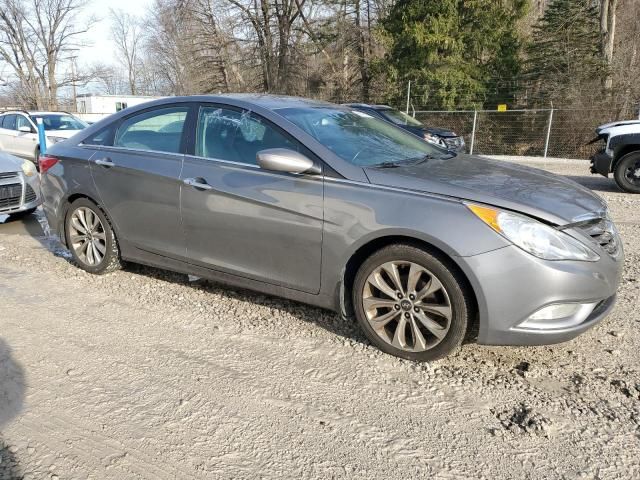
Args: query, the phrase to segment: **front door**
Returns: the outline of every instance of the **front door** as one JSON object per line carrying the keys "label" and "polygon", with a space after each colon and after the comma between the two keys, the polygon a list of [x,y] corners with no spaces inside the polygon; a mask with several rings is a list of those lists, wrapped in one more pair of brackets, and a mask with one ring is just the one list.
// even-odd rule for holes
{"label": "front door", "polygon": [[[16,136],[14,140],[16,154],[24,158],[27,158],[33,161],[35,160],[36,147],[38,144],[38,136],[34,129],[30,120],[25,115],[16,115]],[[29,132],[20,131],[21,128],[28,128]]]}
{"label": "front door", "polygon": [[[184,258],[185,246],[179,213],[180,175],[182,164],[183,129],[190,106],[159,106],[127,117],[119,125],[116,132],[98,132],[95,136],[96,150],[90,158],[91,171],[100,199],[114,223],[122,240],[135,248],[156,254]],[[112,140],[104,142],[110,135]]]}
{"label": "front door", "polygon": [[320,289],[321,252],[323,219],[323,183],[321,175],[300,175],[262,170],[257,164],[256,152],[270,148],[287,148],[307,153],[301,145],[278,128],[258,116],[234,108],[203,104],[199,109],[194,155],[185,156],[182,178],[185,183],[181,191],[181,210],[187,243],[187,255],[193,263],[241,276],[310,293],[318,293]]}

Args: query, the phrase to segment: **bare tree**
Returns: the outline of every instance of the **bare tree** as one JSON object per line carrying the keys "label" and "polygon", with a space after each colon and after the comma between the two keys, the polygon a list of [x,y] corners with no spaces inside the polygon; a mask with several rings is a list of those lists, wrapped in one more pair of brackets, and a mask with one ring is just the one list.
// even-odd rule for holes
{"label": "bare tree", "polygon": [[110,9],[111,29],[111,36],[114,42],[120,62],[126,68],[129,92],[132,96],[137,94],[140,62],[140,49],[142,41],[142,30],[140,20],[136,17],[122,10]]}
{"label": "bare tree", "polygon": [[[612,68],[614,53],[616,26],[616,20],[618,0],[600,0],[600,19],[601,47],[604,59],[609,70]],[[610,90],[613,84],[612,76],[610,72],[605,79],[605,88]]]}
{"label": "bare tree", "polygon": [[78,25],[76,15],[86,5],[86,0],[0,0],[0,61],[7,65],[19,84],[23,100],[27,105],[43,108],[57,109],[58,105],[58,92],[60,88],[86,82],[87,75],[70,74],[61,75],[58,68],[70,53],[80,45],[80,36],[91,28],[92,19],[82,26]]}

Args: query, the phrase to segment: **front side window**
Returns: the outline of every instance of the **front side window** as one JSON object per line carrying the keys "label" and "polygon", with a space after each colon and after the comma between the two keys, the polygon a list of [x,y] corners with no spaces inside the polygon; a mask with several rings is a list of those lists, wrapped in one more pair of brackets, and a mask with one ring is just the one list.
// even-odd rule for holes
{"label": "front side window", "polygon": [[179,153],[184,125],[188,111],[188,107],[165,107],[148,111],[128,118],[122,122],[115,136],[114,146],[125,148],[172,153]]}
{"label": "front side window", "polygon": [[67,114],[40,114],[32,116],[34,123],[38,124],[38,120],[42,120],[42,122],[46,131],[57,130],[81,130],[89,126],[86,123],[74,116]]}
{"label": "front side window", "polygon": [[255,165],[257,164],[256,156],[259,151],[274,148],[285,148],[298,151],[298,145],[274,127],[251,113],[216,107],[202,107],[199,113],[195,154],[201,157],[223,160]]}
{"label": "front side window", "polygon": [[443,157],[450,154],[446,151],[433,146],[385,121],[355,110],[329,107],[282,108],[275,111],[307,132],[320,143],[344,160],[352,164],[365,167],[390,163],[398,163],[420,161],[426,157]]}
{"label": "front side window", "polygon": [[30,122],[27,118],[22,115],[17,115],[16,120],[16,129],[18,130],[22,127],[26,127],[30,129],[30,130],[34,130]]}

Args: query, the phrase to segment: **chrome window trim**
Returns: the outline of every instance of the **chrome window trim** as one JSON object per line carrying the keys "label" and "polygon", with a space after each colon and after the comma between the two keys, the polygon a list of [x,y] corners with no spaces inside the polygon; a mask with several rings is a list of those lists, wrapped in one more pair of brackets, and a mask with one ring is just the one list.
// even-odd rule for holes
{"label": "chrome window trim", "polygon": [[141,154],[150,154],[168,156],[179,157],[183,157],[186,155],[182,153],[160,151],[154,150],[134,149],[126,147],[107,146],[103,145],[97,145],[85,144],[81,142],[77,146],[82,148],[89,149],[93,149],[103,151],[111,151],[128,153]]}

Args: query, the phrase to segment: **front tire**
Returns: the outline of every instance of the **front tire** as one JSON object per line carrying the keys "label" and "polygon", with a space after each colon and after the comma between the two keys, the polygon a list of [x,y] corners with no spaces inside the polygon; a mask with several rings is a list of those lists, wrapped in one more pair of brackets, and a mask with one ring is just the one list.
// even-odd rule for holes
{"label": "front tire", "polygon": [[120,254],[115,234],[108,220],[103,212],[96,204],[85,198],[81,198],[74,201],[69,207],[65,221],[65,234],[67,246],[78,266],[89,273],[98,274],[105,274],[121,268]]}
{"label": "front tire", "polygon": [[624,191],[630,193],[640,193],[640,151],[636,151],[627,154],[620,159],[617,164],[614,173],[614,177],[617,185]]}
{"label": "front tire", "polygon": [[457,271],[448,261],[415,246],[399,244],[386,247],[371,255],[361,266],[355,278],[352,297],[357,320],[368,339],[382,351],[398,357],[421,362],[437,360],[448,355],[458,348],[464,339],[473,309],[470,290],[465,281]]}

